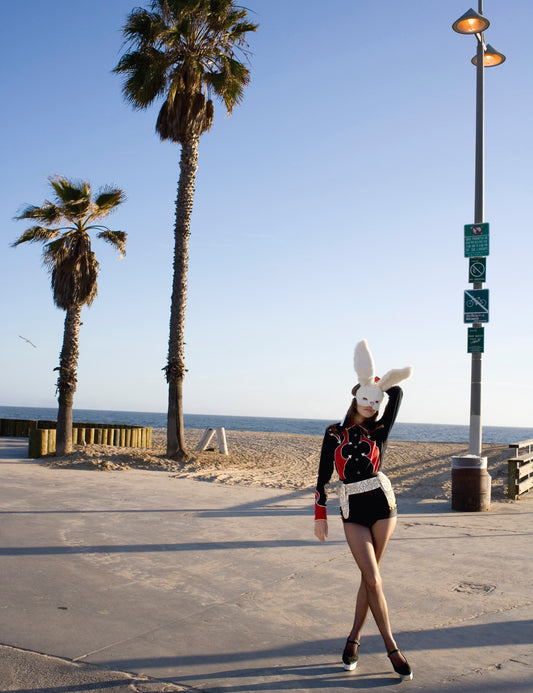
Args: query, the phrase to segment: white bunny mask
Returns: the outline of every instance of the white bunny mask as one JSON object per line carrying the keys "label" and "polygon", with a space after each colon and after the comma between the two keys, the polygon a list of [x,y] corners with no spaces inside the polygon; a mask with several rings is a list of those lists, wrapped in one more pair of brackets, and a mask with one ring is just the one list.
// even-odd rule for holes
{"label": "white bunny mask", "polygon": [[380,379],[375,377],[375,368],[373,359],[366,340],[362,340],[356,346],[354,354],[354,368],[358,376],[359,382],[359,387],[352,388],[352,393],[359,405],[372,407],[373,411],[378,411],[386,390],[411,377],[414,369],[410,366],[400,369],[394,369],[390,370]]}

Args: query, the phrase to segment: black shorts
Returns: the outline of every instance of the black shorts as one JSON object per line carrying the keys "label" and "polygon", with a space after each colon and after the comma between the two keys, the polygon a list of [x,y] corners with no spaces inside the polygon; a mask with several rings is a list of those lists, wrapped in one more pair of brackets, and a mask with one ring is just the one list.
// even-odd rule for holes
{"label": "black shorts", "polygon": [[382,488],[378,488],[373,490],[357,494],[353,494],[349,496],[349,515],[346,519],[341,515],[343,522],[359,524],[369,528],[378,520],[391,518],[397,516],[397,509],[395,504],[392,508]]}

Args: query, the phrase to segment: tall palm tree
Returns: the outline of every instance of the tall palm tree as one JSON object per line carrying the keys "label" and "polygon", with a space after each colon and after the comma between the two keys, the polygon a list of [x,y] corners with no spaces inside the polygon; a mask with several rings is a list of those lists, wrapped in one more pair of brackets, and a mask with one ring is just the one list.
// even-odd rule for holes
{"label": "tall palm tree", "polygon": [[96,222],[106,216],[125,200],[125,193],[120,189],[108,186],[100,189],[93,200],[89,182],[74,182],[63,177],[56,176],[49,179],[54,195],[54,201],[45,200],[41,206],[29,205],[15,218],[19,220],[29,219],[39,222],[26,230],[11,246],[15,247],[26,242],[44,242],[43,260],[51,275],[51,283],[54,303],[66,312],[64,330],[57,385],[58,407],[56,450],[59,455],[72,452],[72,412],[74,393],[76,389],[79,348],[79,334],[81,310],[83,305],[91,305],[97,294],[97,278],[99,266],[91,246],[90,230],[98,230],[97,237],[112,244],[121,254],[125,254],[126,233],[112,230]]}
{"label": "tall palm tree", "polygon": [[122,90],[126,100],[137,109],[145,109],[155,101],[163,99],[155,130],[163,140],[170,140],[181,145],[180,171],[175,211],[175,237],[168,359],[165,369],[168,386],[167,456],[181,460],[188,458],[184,440],[183,417],[183,382],[186,370],[184,356],[184,331],[187,294],[188,246],[198,156],[199,137],[211,127],[214,112],[212,94],[223,101],[228,114],[241,99],[251,74],[245,64],[236,57],[248,57],[246,33],[256,31],[257,25],[247,20],[247,10],[235,5],[233,0],[151,0],[148,9],[136,8],[130,14],[122,32],[129,51],[123,54],[113,72],[126,75]]}

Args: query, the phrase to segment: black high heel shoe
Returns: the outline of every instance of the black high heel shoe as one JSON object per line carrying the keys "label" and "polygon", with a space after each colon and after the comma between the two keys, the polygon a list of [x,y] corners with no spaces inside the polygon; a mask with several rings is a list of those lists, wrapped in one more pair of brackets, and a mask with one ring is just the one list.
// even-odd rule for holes
{"label": "black high heel shoe", "polygon": [[[392,650],[387,653],[395,671],[399,675],[402,680],[413,680],[413,674],[409,664],[407,660],[403,654],[398,648]],[[392,654],[393,655],[397,653],[403,657],[404,661],[401,665],[395,665],[391,658]]]}
{"label": "black high heel shoe", "polygon": [[[354,640],[350,640],[348,636],[343,653],[342,658],[344,665],[344,669],[350,671],[355,669],[357,665],[358,659],[358,649],[360,644],[359,641]],[[355,648],[352,654],[348,654],[349,646],[353,644]]]}

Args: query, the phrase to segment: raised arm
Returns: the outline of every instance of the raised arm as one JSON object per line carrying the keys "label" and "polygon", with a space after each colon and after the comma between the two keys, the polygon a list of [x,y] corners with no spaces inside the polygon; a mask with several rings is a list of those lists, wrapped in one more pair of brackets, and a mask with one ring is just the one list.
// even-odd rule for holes
{"label": "raised arm", "polygon": [[397,417],[403,396],[403,390],[398,386],[394,386],[385,391],[389,398],[382,417],[379,422],[383,427],[386,433],[385,438],[387,438],[394,423]]}

